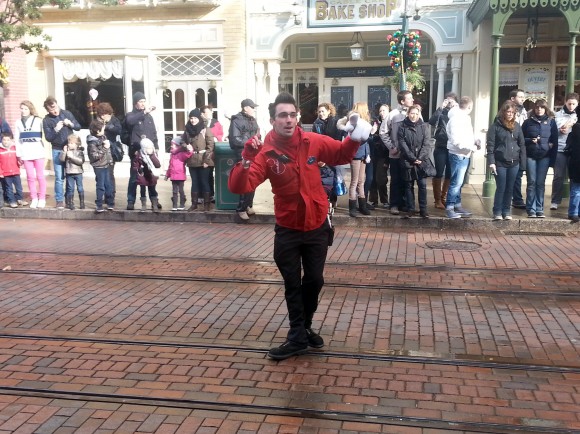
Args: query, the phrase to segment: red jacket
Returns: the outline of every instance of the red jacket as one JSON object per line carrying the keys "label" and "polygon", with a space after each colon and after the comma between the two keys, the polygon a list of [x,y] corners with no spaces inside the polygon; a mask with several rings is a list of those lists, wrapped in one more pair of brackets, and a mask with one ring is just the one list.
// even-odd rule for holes
{"label": "red jacket", "polygon": [[20,166],[16,154],[16,147],[12,144],[8,150],[0,145],[0,176],[4,177],[9,176],[20,175]]}
{"label": "red jacket", "polygon": [[324,135],[306,132],[297,127],[292,139],[284,141],[271,130],[266,137],[264,145],[249,169],[243,169],[241,162],[235,165],[230,174],[228,185],[231,193],[242,194],[253,191],[268,178],[274,194],[274,209],[277,225],[300,231],[310,231],[318,228],[323,224],[328,212],[328,198],[322,186],[318,162],[322,161],[332,166],[350,163],[360,144],[348,138],[341,142]]}

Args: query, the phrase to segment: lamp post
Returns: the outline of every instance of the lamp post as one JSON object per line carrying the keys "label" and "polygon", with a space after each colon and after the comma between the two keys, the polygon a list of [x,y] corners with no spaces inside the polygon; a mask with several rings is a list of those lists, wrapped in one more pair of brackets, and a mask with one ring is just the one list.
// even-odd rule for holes
{"label": "lamp post", "polygon": [[415,2],[415,15],[409,15],[407,9],[408,11],[408,0],[404,0],[404,6],[403,11],[401,14],[402,21],[402,25],[400,47],[401,58],[400,65],[401,70],[400,77],[400,84],[399,82],[400,91],[406,90],[406,67],[404,63],[404,53],[406,41],[406,35],[408,32],[409,22],[409,18],[413,18],[415,21],[420,19],[419,10]]}

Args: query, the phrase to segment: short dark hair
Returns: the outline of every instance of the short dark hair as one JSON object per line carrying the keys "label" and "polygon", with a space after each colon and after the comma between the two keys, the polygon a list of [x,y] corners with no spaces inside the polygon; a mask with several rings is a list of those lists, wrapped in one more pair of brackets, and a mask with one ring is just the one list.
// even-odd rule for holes
{"label": "short dark hair", "polygon": [[520,91],[521,92],[525,94],[525,91],[521,89],[516,89],[511,91],[510,90],[509,97],[511,99],[517,97],[517,95]]}
{"label": "short dark hair", "polygon": [[12,133],[8,131],[3,131],[1,135],[2,138],[7,137],[11,139],[13,139],[14,138]]}
{"label": "short dark hair", "polygon": [[294,105],[295,109],[298,110],[296,105],[296,101],[290,93],[286,92],[283,92],[278,95],[273,103],[269,104],[268,110],[269,110],[270,119],[274,119],[276,114],[276,106],[280,104],[289,104]]}
{"label": "short dark hair", "polygon": [[399,92],[398,91],[397,98],[398,103],[401,103],[405,98],[408,94],[412,94],[413,93],[407,90],[404,90]]}
{"label": "short dark hair", "polygon": [[459,98],[457,94],[453,92],[449,92],[445,94],[444,98],[447,99],[452,99],[456,102],[458,103],[459,102]]}
{"label": "short dark hair", "polygon": [[103,127],[105,125],[103,121],[99,119],[92,120],[89,126],[89,130],[92,135],[95,135],[99,133]]}
{"label": "short dark hair", "polygon": [[57,104],[57,100],[52,96],[48,96],[44,102],[43,104],[44,108],[48,110],[48,107],[53,105],[56,104]]}
{"label": "short dark hair", "polygon": [[575,99],[580,102],[580,97],[578,93],[572,92],[573,93],[568,93],[565,98],[565,101],[567,101],[571,99]]}
{"label": "short dark hair", "polygon": [[204,105],[199,108],[200,112],[202,112],[206,110],[207,109],[209,109],[213,111],[213,107],[210,105]]}

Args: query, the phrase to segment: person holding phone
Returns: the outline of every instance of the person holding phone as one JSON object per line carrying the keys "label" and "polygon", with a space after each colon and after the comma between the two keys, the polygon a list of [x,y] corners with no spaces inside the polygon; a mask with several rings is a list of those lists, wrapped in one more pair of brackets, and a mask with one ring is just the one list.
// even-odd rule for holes
{"label": "person holding phone", "polygon": [[496,179],[496,189],[493,206],[493,221],[511,220],[511,204],[516,177],[520,168],[525,171],[526,165],[526,149],[524,136],[520,125],[516,120],[516,106],[513,102],[508,100],[502,104],[497,116],[488,131],[486,140],[487,158],[490,169]]}

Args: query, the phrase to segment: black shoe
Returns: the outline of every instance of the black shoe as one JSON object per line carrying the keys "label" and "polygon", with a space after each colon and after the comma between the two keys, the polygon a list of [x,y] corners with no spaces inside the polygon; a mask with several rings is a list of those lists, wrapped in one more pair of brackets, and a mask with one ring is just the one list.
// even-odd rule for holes
{"label": "black shoe", "polygon": [[308,342],[308,346],[315,348],[322,348],[324,345],[324,341],[322,337],[316,333],[310,328],[306,329],[306,330]]}
{"label": "black shoe", "polygon": [[134,202],[128,202],[127,207],[126,209],[129,210],[134,210]]}
{"label": "black shoe", "polygon": [[158,201],[157,205],[157,209],[162,209],[162,206]]}
{"label": "black shoe", "polygon": [[428,218],[430,217],[427,211],[420,211],[420,213],[419,213],[422,218]]}
{"label": "black shoe", "polygon": [[512,207],[518,209],[526,209],[526,205],[524,203],[520,204],[512,203]]}
{"label": "black shoe", "polygon": [[270,349],[268,353],[268,357],[275,360],[283,360],[293,356],[304,354],[308,351],[308,346],[305,344],[301,345],[290,341],[287,341],[280,346]]}
{"label": "black shoe", "polygon": [[571,216],[570,219],[573,223],[577,223],[580,222],[580,217],[578,216]]}

